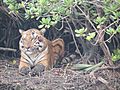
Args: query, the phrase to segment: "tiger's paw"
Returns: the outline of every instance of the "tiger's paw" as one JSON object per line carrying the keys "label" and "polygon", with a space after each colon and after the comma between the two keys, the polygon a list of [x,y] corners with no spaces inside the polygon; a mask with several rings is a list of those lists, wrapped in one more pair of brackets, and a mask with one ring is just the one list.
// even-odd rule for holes
{"label": "tiger's paw", "polygon": [[35,75],[39,76],[43,74],[41,73],[44,72],[45,68],[46,67],[42,64],[37,64],[32,70],[31,72],[31,76],[35,76]]}
{"label": "tiger's paw", "polygon": [[23,75],[28,75],[31,71],[30,67],[22,67],[19,71],[20,74]]}

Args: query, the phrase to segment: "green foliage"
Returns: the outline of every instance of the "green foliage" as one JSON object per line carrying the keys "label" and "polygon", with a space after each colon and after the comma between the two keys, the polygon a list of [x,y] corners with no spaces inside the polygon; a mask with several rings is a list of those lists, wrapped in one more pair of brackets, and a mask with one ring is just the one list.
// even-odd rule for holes
{"label": "green foliage", "polygon": [[[10,11],[9,13],[11,14],[12,13],[18,13],[20,14],[27,19],[34,18],[36,18],[38,20],[41,16],[42,18],[40,22],[43,23],[41,24],[45,26],[45,28],[50,28],[48,27],[53,26],[61,19],[66,16],[69,16],[71,13],[71,7],[73,6],[74,2],[74,0],[64,0],[63,2],[59,0],[33,0],[27,1],[25,0],[18,3],[18,2],[15,1],[17,0],[3,0],[3,1],[8,7]],[[24,10],[24,13],[19,12],[20,9]],[[41,27],[40,25],[39,27]]]}
{"label": "green foliage", "polygon": [[106,33],[110,35],[116,34],[117,32],[115,29],[111,28],[110,28],[106,30]]}
{"label": "green foliage", "polygon": [[[78,17],[79,16],[81,15],[81,12],[77,12],[76,10],[76,13],[73,9],[73,12],[72,10],[75,6],[76,5],[80,6],[79,5],[83,6],[85,10],[89,10],[90,15],[91,14],[92,17],[91,18],[90,16],[91,19],[94,23],[95,21],[95,24],[98,24],[98,26],[102,24],[105,24],[108,20],[108,18],[114,19],[114,20],[119,18],[120,14],[119,10],[120,4],[119,0],[111,1],[113,0],[101,0],[102,6],[103,4],[102,8],[105,14],[102,17],[97,15],[96,8],[98,7],[94,6],[93,7],[90,3],[89,5],[89,1],[85,0],[33,0],[27,1],[25,0],[18,3],[17,0],[3,0],[3,2],[7,5],[10,10],[9,14],[14,13],[20,13],[18,14],[22,13],[20,14],[27,19],[34,18],[36,18],[38,20],[40,17],[45,18],[51,18],[51,21],[50,19],[49,24],[44,23],[43,18],[40,22],[48,28],[51,26],[53,26],[59,21],[65,17],[68,17],[72,15],[74,11]],[[24,13],[19,12],[20,9],[23,9],[24,11]],[[93,16],[94,18],[95,17],[93,20],[92,19]],[[78,36],[80,36],[79,34]]]}
{"label": "green foliage", "polygon": [[[61,24],[65,24],[67,28],[72,29],[73,29],[72,26],[70,28],[71,23],[75,25],[73,26],[78,29],[75,30],[75,36],[78,37],[82,37],[86,40],[92,43],[93,40],[97,46],[98,43],[99,45],[100,36],[104,37],[104,35],[108,34],[109,34],[109,38],[105,41],[108,41],[116,34],[120,33],[120,23],[119,25],[120,19],[120,0],[27,0],[20,0],[22,1],[18,3],[17,0],[3,0],[4,4],[9,8],[9,14],[13,14],[16,13],[27,19],[31,19],[33,18],[37,20],[40,20],[41,25],[37,26],[40,28],[49,28],[52,26],[56,25],[56,23],[63,21],[63,23]],[[105,31],[106,33],[107,34],[102,33],[98,32],[100,31]],[[113,52],[113,54],[114,58],[118,57],[119,56],[115,56]],[[95,38],[95,36],[98,36],[98,38]],[[69,25],[67,26],[66,23],[67,23]],[[64,26],[64,25],[61,25],[61,27]],[[99,30],[99,29],[103,29],[104,30]],[[69,21],[67,22],[65,21]],[[104,34],[102,35],[100,34]],[[23,12],[20,12],[21,11]],[[77,25],[78,24],[80,25]],[[104,43],[104,40],[103,41]]]}
{"label": "green foliage", "polygon": [[[91,21],[90,23],[94,22],[96,24],[91,25],[93,24],[90,25],[94,26],[94,30],[96,28],[96,30],[91,33],[90,31],[89,33],[89,28],[87,28],[85,27],[87,31],[87,33],[84,32],[86,32],[84,28],[77,30],[75,30],[76,36],[77,37],[85,37],[86,40],[91,41],[91,39],[95,39],[95,37],[98,33],[96,32],[98,28],[99,30],[101,26],[101,25],[106,26],[106,25],[108,26],[105,31],[105,32],[111,36],[111,35],[113,36],[118,33],[120,33],[120,25],[116,25],[118,24],[118,22],[113,22],[114,24],[109,23],[111,19],[112,20],[115,20],[113,21],[118,20],[119,22],[120,14],[120,9],[119,11],[120,4],[119,0],[111,1],[113,0],[101,0],[100,3],[102,3],[97,5],[99,6],[100,4],[101,10],[101,12],[97,11],[98,9],[99,8],[95,6],[91,7],[93,6],[89,4],[89,0],[87,4],[86,1],[86,0],[85,1],[81,1],[80,4],[84,6],[84,10],[87,11],[89,10],[89,15],[86,14],[86,18]],[[77,13],[77,15],[81,15],[82,17],[82,14],[81,13]],[[114,26],[115,24],[117,28],[113,28],[113,24]],[[99,13],[102,13],[100,16]],[[108,25],[111,24],[110,26]]]}
{"label": "green foliage", "polygon": [[87,37],[86,35],[86,40],[90,41],[90,40],[94,38],[96,34],[95,32],[91,32],[93,33],[88,33]]}
{"label": "green foliage", "polygon": [[78,29],[80,30],[76,29],[75,31],[76,35],[75,33],[76,37],[81,37],[79,36],[85,37],[85,39],[89,41],[95,37],[96,33],[94,32],[93,32],[86,34],[87,28],[85,29],[85,28]]}
{"label": "green foliage", "polygon": [[120,32],[120,26],[118,26],[116,30],[119,34]]}
{"label": "green foliage", "polygon": [[46,26],[45,27],[49,28],[51,24],[51,18],[42,18],[43,19],[39,22],[43,23],[41,24]]}
{"label": "green foliage", "polygon": [[111,0],[104,0],[104,9],[103,9],[105,13],[106,16],[109,17],[114,20],[114,19],[118,19],[120,15],[119,9],[120,5],[120,4],[119,0],[114,1],[114,2]]}
{"label": "green foliage", "polygon": [[117,49],[113,51],[112,56],[112,60],[115,61],[120,60],[120,49]]}
{"label": "green foliage", "polygon": [[106,33],[109,35],[113,35],[119,33],[120,33],[120,26],[117,26],[117,29],[111,28],[111,27],[106,30]]}
{"label": "green foliage", "polygon": [[76,37],[84,36],[83,37],[87,34],[84,33],[87,31],[87,27],[85,30],[85,28],[81,28],[81,29],[78,30],[78,29],[75,30],[76,34]]}
{"label": "green foliage", "polygon": [[94,22],[97,24],[104,24],[104,23],[106,19],[103,15],[103,17],[99,17],[99,15],[95,20]]}
{"label": "green foliage", "polygon": [[8,6],[9,10],[10,8],[11,10],[9,13],[9,14],[13,12],[18,13],[19,6],[17,4],[16,0],[3,0],[3,2],[5,2]]}

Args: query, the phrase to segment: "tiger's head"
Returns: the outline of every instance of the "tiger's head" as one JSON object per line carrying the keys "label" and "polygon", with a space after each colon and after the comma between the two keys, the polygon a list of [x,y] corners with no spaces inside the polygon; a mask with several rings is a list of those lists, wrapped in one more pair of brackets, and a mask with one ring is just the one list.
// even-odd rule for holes
{"label": "tiger's head", "polygon": [[44,49],[45,51],[45,49],[47,46],[47,40],[46,42],[47,39],[43,36],[43,32],[36,29],[30,29],[26,31],[20,30],[18,31],[20,32],[22,37],[21,38],[19,42],[19,47],[21,51],[29,55],[34,54],[37,52],[42,52]]}

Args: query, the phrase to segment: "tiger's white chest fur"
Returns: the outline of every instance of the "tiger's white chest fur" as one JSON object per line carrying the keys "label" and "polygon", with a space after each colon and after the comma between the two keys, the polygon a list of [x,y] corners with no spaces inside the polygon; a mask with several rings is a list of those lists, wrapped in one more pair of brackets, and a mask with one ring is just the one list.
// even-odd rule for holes
{"label": "tiger's white chest fur", "polygon": [[34,66],[35,65],[39,62],[47,58],[45,57],[48,52],[48,45],[45,50],[41,52],[36,52],[36,54],[31,55],[33,54],[27,54],[23,52],[21,52],[22,57],[26,60],[24,62],[31,64],[30,65],[30,66]]}

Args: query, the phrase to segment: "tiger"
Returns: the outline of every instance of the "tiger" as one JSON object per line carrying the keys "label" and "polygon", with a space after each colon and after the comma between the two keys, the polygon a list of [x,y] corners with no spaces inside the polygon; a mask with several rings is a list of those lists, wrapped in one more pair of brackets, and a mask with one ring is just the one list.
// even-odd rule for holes
{"label": "tiger", "polygon": [[21,37],[19,43],[19,48],[21,52],[20,60],[19,65],[19,73],[22,75],[29,75],[27,74],[34,75],[38,75],[42,72],[50,69],[53,68],[54,65],[57,60],[58,59],[63,57],[64,55],[64,43],[63,39],[59,38],[56,39],[51,41],[44,37],[44,31],[32,28],[33,29],[29,29],[25,31],[20,29],[19,30],[19,31],[21,35]]}

